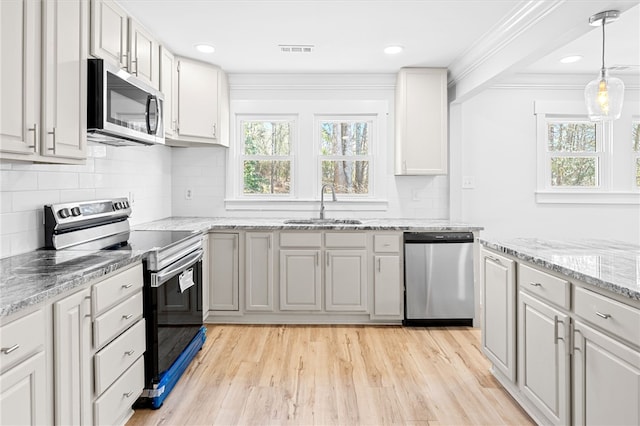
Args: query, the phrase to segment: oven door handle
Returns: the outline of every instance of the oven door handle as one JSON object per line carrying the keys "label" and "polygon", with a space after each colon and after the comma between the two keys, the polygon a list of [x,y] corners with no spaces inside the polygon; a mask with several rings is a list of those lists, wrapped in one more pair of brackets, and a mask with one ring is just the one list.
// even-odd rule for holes
{"label": "oven door handle", "polygon": [[202,259],[203,255],[203,249],[199,249],[191,253],[175,263],[165,270],[151,274],[151,287],[158,287],[171,279],[176,275],[191,267],[193,265]]}

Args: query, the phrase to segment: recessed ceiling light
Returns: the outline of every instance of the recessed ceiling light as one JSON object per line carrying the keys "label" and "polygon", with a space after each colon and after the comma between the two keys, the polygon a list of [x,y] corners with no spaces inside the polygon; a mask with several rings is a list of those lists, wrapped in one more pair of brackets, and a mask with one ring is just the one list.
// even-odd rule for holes
{"label": "recessed ceiling light", "polygon": [[583,57],[580,55],[570,55],[572,56],[567,56],[560,59],[560,62],[564,64],[568,64],[573,63],[580,61]]}
{"label": "recessed ceiling light", "polygon": [[393,55],[391,54],[396,54],[402,52],[404,48],[401,46],[387,46],[389,47],[385,47],[384,52],[386,54]]}
{"label": "recessed ceiling light", "polygon": [[205,44],[199,44],[195,46],[197,50],[203,53],[212,53],[216,50],[215,49],[213,46]]}

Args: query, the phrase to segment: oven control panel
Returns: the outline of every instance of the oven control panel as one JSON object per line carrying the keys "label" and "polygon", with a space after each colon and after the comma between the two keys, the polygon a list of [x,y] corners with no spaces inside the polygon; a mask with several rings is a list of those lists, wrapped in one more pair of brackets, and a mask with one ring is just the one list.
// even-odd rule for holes
{"label": "oven control panel", "polygon": [[69,223],[90,218],[96,218],[101,217],[129,215],[131,214],[130,202],[125,198],[117,198],[119,199],[71,203],[52,205],[45,206],[53,215],[58,223]]}

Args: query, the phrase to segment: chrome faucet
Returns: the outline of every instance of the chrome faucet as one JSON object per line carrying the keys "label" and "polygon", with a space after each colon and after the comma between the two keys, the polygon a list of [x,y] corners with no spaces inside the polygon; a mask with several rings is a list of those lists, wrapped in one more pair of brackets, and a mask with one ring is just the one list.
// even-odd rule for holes
{"label": "chrome faucet", "polygon": [[320,212],[320,214],[319,218],[324,220],[324,209],[325,211],[324,202],[324,196],[325,190],[327,187],[331,189],[332,197],[333,202],[337,201],[334,188],[333,185],[329,184],[323,184],[321,188]]}

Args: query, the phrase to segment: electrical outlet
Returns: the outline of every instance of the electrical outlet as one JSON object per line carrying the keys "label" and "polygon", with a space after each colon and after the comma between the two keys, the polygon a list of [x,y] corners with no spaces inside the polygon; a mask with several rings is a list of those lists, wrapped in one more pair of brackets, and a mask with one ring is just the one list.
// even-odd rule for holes
{"label": "electrical outlet", "polygon": [[475,178],[472,176],[463,176],[462,183],[462,188],[465,189],[471,189],[475,188]]}
{"label": "electrical outlet", "polygon": [[191,200],[193,195],[193,193],[192,189],[188,188],[185,191],[185,199],[187,200]]}

